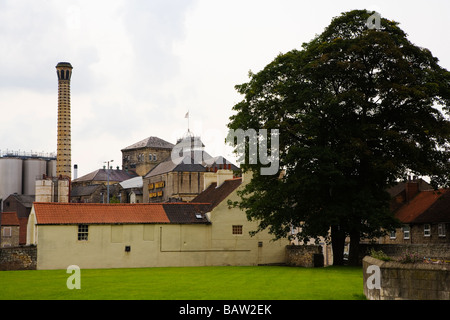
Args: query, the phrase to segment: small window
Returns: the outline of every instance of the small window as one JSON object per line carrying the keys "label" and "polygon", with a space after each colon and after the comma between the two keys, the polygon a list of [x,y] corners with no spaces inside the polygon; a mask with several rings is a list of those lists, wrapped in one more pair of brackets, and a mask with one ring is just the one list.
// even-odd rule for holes
{"label": "small window", "polygon": [[241,225],[233,225],[232,228],[232,234],[235,235],[242,235],[243,231],[243,226]]}
{"label": "small window", "polygon": [[446,235],[445,224],[443,223],[439,223],[438,226],[438,236],[441,237],[445,237]]}
{"label": "small window", "polygon": [[431,225],[429,224],[424,224],[424,236],[426,237],[430,237],[431,235]]}
{"label": "small window", "polygon": [[88,225],[78,225],[78,240],[81,241],[87,241],[88,239]]}
{"label": "small window", "polygon": [[157,155],[155,154],[153,154],[153,161],[157,161]]}
{"label": "small window", "polygon": [[396,239],[396,230],[394,230],[390,232],[390,239]]}
{"label": "small window", "polygon": [[402,238],[406,239],[410,239],[410,227],[406,225],[406,226],[403,227],[403,231],[404,237]]}
{"label": "small window", "polygon": [[3,230],[3,236],[6,237],[11,237],[12,235],[11,227],[4,227]]}

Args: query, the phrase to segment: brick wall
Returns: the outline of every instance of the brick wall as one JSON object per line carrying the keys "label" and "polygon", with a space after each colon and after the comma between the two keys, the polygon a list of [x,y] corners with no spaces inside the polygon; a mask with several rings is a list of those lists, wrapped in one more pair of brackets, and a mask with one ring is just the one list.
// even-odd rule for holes
{"label": "brick wall", "polygon": [[14,247],[0,248],[0,271],[9,270],[36,270],[37,252],[37,246],[20,246],[18,247]]}
{"label": "brick wall", "polygon": [[[383,261],[367,256],[363,260],[363,271],[364,293],[368,300],[399,300],[403,299],[412,300],[450,300],[450,265],[445,264],[439,265],[416,263],[403,264],[398,262],[388,261]],[[380,271],[380,286],[369,288],[368,283],[373,284],[377,282],[374,279],[376,271],[372,270],[366,271],[371,266],[378,266]]]}
{"label": "brick wall", "polygon": [[298,246],[294,245],[286,246],[286,264],[289,266],[314,267],[324,267],[324,257],[322,251],[322,246],[316,245],[300,245]]}

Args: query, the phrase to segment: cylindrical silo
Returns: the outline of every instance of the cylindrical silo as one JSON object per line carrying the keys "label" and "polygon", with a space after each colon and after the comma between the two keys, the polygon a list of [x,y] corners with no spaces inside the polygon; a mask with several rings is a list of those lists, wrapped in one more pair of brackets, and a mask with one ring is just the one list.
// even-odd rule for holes
{"label": "cylindrical silo", "polygon": [[50,177],[56,177],[56,160],[48,160],[47,163],[47,176]]}
{"label": "cylindrical silo", "polygon": [[0,159],[0,197],[4,200],[10,195],[15,193],[22,194],[22,165],[23,161],[19,158],[11,158],[5,157]]}
{"label": "cylindrical silo", "polygon": [[23,194],[28,195],[35,195],[35,189],[36,185],[35,183],[36,179],[42,179],[43,175],[47,174],[47,165],[46,160],[37,158],[30,158],[23,161]]}

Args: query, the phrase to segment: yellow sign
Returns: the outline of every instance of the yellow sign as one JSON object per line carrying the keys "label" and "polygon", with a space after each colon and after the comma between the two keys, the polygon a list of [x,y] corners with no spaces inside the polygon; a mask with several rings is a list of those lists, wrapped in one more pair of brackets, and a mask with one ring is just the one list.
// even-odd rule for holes
{"label": "yellow sign", "polygon": [[150,183],[148,186],[149,191],[150,190],[154,189],[154,183]]}
{"label": "yellow sign", "polygon": [[163,191],[157,191],[159,192],[155,192],[149,193],[149,198],[162,197],[163,195]]}
{"label": "yellow sign", "polygon": [[155,188],[163,188],[164,186],[164,181],[159,181],[161,182],[156,182],[154,185]]}

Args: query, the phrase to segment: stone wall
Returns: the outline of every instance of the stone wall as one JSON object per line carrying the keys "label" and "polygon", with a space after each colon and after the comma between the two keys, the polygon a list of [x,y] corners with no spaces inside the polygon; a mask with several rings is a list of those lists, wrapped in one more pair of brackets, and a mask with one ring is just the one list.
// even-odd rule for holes
{"label": "stone wall", "polygon": [[361,260],[365,255],[369,255],[371,247],[372,248],[377,251],[381,250],[387,255],[391,257],[400,257],[407,251],[410,253],[417,253],[420,257],[444,259],[450,259],[450,243],[443,243],[441,244],[409,244],[405,245],[397,244],[360,244],[360,248]]}
{"label": "stone wall", "polygon": [[[446,264],[439,265],[419,263],[410,263],[404,264],[399,262],[389,261],[382,261],[366,255],[363,260],[363,271],[364,293],[368,300],[449,300],[450,300],[450,265]],[[375,284],[377,283],[375,278],[377,273],[376,268],[379,267],[379,288]],[[375,265],[375,270],[366,270],[370,267]],[[372,288],[368,287],[369,283]]]}
{"label": "stone wall", "polygon": [[20,246],[18,247],[8,247],[0,249],[0,271],[11,270],[36,270],[37,252],[37,246]]}
{"label": "stone wall", "polygon": [[322,251],[322,246],[318,245],[290,245],[286,247],[286,264],[289,266],[314,267],[324,267],[324,257]]}

